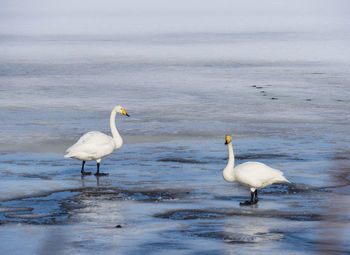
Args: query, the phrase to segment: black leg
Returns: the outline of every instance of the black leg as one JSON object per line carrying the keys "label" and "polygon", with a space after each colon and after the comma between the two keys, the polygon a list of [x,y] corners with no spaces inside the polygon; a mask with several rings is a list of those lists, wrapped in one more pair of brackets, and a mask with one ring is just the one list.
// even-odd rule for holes
{"label": "black leg", "polygon": [[109,174],[107,173],[101,173],[99,172],[100,164],[101,163],[97,163],[97,172],[96,170],[95,176],[105,176]]}
{"label": "black leg", "polygon": [[[256,192],[251,192],[251,197],[250,201],[240,202],[240,205],[244,206],[247,205],[252,205],[257,203],[258,201],[257,194],[257,190],[254,191]],[[254,198],[254,194],[255,196],[255,201]]]}
{"label": "black leg", "polygon": [[82,162],[81,174],[84,175],[89,175],[92,173],[90,172],[85,172],[84,169],[85,161]]}
{"label": "black leg", "polygon": [[97,170],[95,174],[95,175],[99,175],[99,171],[100,165],[101,164],[97,163]]}

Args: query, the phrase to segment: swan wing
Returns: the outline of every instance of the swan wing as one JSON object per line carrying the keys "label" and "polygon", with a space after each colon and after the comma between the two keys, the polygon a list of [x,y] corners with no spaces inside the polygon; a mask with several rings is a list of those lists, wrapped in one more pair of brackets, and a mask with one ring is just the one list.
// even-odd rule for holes
{"label": "swan wing", "polygon": [[261,188],[265,187],[274,183],[289,182],[283,175],[281,171],[270,167],[262,163],[256,162],[247,162],[242,164],[235,167],[235,171],[236,177],[238,182],[244,185],[257,188]]}
{"label": "swan wing", "polygon": [[65,157],[71,157],[80,159],[85,160],[89,160],[98,159],[110,154],[114,150],[115,146],[115,142],[114,142],[113,138],[101,132],[94,131],[84,134],[77,142],[67,149]]}

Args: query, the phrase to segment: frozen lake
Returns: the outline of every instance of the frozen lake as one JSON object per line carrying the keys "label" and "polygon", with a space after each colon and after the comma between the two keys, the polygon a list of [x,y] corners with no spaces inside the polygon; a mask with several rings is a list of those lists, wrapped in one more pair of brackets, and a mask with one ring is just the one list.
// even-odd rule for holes
{"label": "frozen lake", "polygon": [[[282,6],[274,6],[268,17],[260,16],[246,6],[223,10],[223,6],[214,8],[207,2],[197,10],[192,6],[185,12],[157,6],[168,15],[153,12],[146,6],[134,12],[124,6],[123,15],[109,16],[98,7],[94,17],[67,15],[65,22],[74,22],[67,31],[54,12],[42,16],[45,26],[35,16],[34,7],[24,16],[9,4],[1,12],[0,41],[0,251],[4,254],[186,254],[282,254],[341,254],[350,253],[350,179],[349,175],[350,155],[350,89],[349,22],[340,7],[347,2],[337,1],[334,8],[326,8],[331,1],[321,1],[322,5],[300,13],[296,5],[284,13]],[[93,130],[109,133],[109,113],[118,104],[124,106],[131,118],[117,117],[117,126],[124,140],[123,147],[101,161],[101,170],[110,174],[106,177],[80,176],[81,161],[63,158],[64,151],[84,133]],[[273,185],[260,191],[260,202],[254,206],[240,207],[238,203],[249,198],[249,188],[223,181],[222,174],[228,156],[224,138],[226,133],[231,133],[237,162],[258,161],[282,170],[293,185]],[[87,162],[86,168],[95,172],[95,162]],[[111,28],[100,24],[117,24]],[[90,25],[92,30],[85,29],[84,24]],[[73,15],[78,11],[73,5]]]}

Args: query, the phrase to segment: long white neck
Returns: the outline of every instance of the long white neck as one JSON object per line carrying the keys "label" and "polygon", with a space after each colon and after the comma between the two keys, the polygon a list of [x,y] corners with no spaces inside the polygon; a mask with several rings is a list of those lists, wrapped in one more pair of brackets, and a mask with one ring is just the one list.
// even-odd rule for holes
{"label": "long white neck", "polygon": [[116,145],[115,148],[116,149],[120,148],[122,146],[123,142],[123,140],[118,131],[116,127],[115,120],[116,122],[116,111],[113,110],[111,113],[110,118],[110,129],[114,140]]}
{"label": "long white neck", "polygon": [[229,156],[228,162],[226,167],[223,171],[223,176],[225,180],[229,182],[233,182],[235,181],[234,168],[234,154],[232,146],[232,142],[231,142],[227,144]]}

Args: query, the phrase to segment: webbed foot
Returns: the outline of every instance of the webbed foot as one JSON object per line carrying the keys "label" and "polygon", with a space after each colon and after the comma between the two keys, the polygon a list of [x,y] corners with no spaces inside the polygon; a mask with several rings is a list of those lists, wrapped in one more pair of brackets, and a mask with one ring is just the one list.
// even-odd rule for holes
{"label": "webbed foot", "polygon": [[240,202],[240,206],[246,206],[253,205],[258,203],[258,200],[253,200],[255,201],[250,201]]}
{"label": "webbed foot", "polygon": [[110,174],[108,173],[96,173],[93,175],[98,176],[107,176]]}

